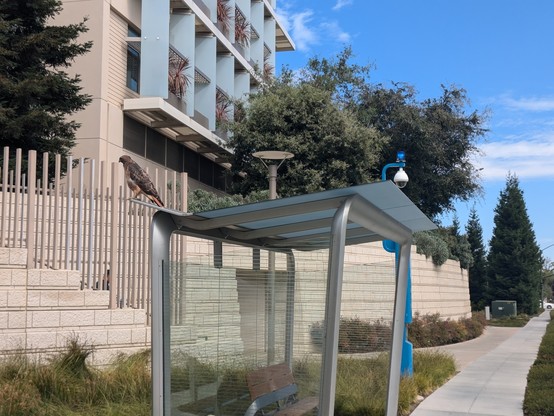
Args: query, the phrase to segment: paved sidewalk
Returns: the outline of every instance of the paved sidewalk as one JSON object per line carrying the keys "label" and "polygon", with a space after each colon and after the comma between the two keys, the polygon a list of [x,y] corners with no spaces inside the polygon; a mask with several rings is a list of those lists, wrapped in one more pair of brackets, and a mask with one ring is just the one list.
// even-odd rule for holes
{"label": "paved sidewalk", "polygon": [[536,357],[539,346],[550,318],[548,310],[538,317],[532,318],[524,328],[501,328],[491,327],[486,330],[485,334],[477,339],[463,343],[439,348],[448,351],[454,355],[461,370],[456,376],[421,402],[417,408],[412,412],[410,416],[459,416],[463,415],[484,416],[523,416],[522,406],[526,385],[527,374]]}

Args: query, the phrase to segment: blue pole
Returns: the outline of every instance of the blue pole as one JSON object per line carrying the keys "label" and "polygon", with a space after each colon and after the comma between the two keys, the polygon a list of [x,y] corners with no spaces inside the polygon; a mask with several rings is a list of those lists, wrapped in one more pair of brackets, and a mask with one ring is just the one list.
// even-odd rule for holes
{"label": "blue pole", "polygon": [[[407,325],[412,322],[412,307],[411,284],[411,267],[408,265],[406,302],[405,317],[405,325],[403,333],[403,343],[401,365],[401,375],[405,375],[411,377],[413,376],[413,344],[407,340],[407,335],[408,337]],[[389,240],[384,240],[382,243],[385,250],[391,253],[395,253],[395,272],[398,267],[400,246],[396,242]],[[403,162],[396,162],[394,163],[390,163],[384,166],[381,177],[382,181],[386,181],[386,172],[388,168],[393,167],[404,168],[406,164]]]}
{"label": "blue pole", "polygon": [[[406,339],[408,334],[407,329],[407,325],[412,322],[412,307],[411,284],[411,268],[409,264],[408,268],[406,301],[405,320],[405,325],[403,333],[403,343],[401,365],[401,375],[413,376],[413,344]],[[399,254],[400,247],[396,242],[389,240],[383,240],[383,248],[388,252],[395,253],[395,268],[398,268]]]}

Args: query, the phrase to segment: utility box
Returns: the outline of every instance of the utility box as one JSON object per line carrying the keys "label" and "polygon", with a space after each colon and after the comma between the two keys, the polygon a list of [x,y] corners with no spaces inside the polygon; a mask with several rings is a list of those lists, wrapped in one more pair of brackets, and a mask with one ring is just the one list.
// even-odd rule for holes
{"label": "utility box", "polygon": [[492,318],[502,318],[514,316],[517,316],[517,302],[513,300],[498,300],[492,301],[491,310]]}

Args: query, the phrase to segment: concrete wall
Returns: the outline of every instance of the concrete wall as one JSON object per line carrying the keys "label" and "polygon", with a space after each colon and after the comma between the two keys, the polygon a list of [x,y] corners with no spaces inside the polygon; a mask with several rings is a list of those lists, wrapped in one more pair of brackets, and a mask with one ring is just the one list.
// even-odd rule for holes
{"label": "concrete wall", "polygon": [[[228,361],[239,357],[249,362],[260,362],[267,358],[266,329],[267,300],[265,291],[267,279],[267,257],[263,251],[260,259],[261,271],[252,271],[252,249],[224,245],[223,268],[213,268],[213,246],[211,242],[188,238],[186,264],[182,276],[183,281],[179,285],[186,294],[174,297],[174,303],[183,300],[181,313],[190,316],[171,329],[180,333],[172,337],[174,348],[198,358],[217,357],[218,361]],[[341,316],[388,323],[392,320],[395,291],[394,254],[384,252],[380,243],[348,247],[343,278]],[[417,254],[414,247],[412,254],[413,310],[422,313],[438,313],[445,318],[455,319],[471,316],[467,272],[461,269],[456,261],[449,261],[441,267],[434,266],[431,260]],[[328,250],[313,252],[295,252],[294,354],[297,358],[318,352],[311,341],[310,329],[324,318],[325,308]],[[275,285],[275,323],[275,357],[283,357],[284,349],[286,286],[286,255],[277,253]],[[223,327],[226,337],[220,336]]]}
{"label": "concrete wall", "polygon": [[[33,352],[51,352],[63,347],[69,338],[77,336],[95,347],[92,363],[100,365],[105,364],[118,352],[129,353],[150,347],[150,329],[146,322],[146,311],[141,309],[108,309],[109,295],[107,291],[82,290],[78,271],[25,269],[26,249],[2,249],[0,253],[0,350],[7,354],[23,348]],[[188,238],[186,264],[182,265],[171,282],[172,349],[199,358],[217,357],[219,362],[246,358],[250,361],[262,361],[267,358],[266,327],[266,302],[267,258],[262,251],[261,271],[252,271],[252,249],[224,247],[224,268],[213,268],[213,248],[210,242]],[[390,321],[394,302],[394,255],[384,251],[379,244],[367,244],[348,248],[344,272],[341,316],[364,319]],[[416,253],[412,252],[413,312],[440,313],[441,317],[454,319],[471,316],[470,308],[467,271],[460,269],[458,262],[450,261],[440,267],[434,266],[431,260]],[[328,251],[323,250],[315,253],[295,253],[296,269],[294,327],[295,356],[315,352],[310,337],[310,327],[324,319]],[[278,253],[275,283],[276,314],[276,358],[284,353],[284,341],[286,289],[286,257]]]}
{"label": "concrete wall", "polygon": [[150,346],[150,329],[146,325],[146,315],[144,310],[136,309],[108,309],[109,299],[109,291],[81,290],[79,271],[25,269],[27,249],[0,248],[0,349],[5,355],[25,349],[30,353],[48,354],[64,347],[69,339],[76,337],[94,346],[95,352],[92,358],[92,363],[101,365],[106,363],[118,352],[132,353]]}
{"label": "concrete wall", "polygon": [[422,315],[430,313],[440,313],[441,318],[449,318],[455,320],[465,317],[471,317],[471,308],[469,296],[469,292],[468,271],[460,268],[459,263],[453,260],[449,260],[439,267],[433,264],[431,258],[426,258],[422,255],[412,253],[412,282],[413,312],[417,311]]}

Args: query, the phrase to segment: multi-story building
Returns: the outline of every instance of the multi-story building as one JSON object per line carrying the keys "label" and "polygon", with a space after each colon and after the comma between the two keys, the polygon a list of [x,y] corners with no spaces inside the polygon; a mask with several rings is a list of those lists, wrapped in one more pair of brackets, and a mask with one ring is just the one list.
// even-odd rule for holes
{"label": "multi-story building", "polygon": [[75,117],[81,126],[77,133],[78,141],[73,153],[75,157],[88,157],[113,163],[124,153],[131,154],[142,166],[188,173],[189,185],[226,190],[225,171],[229,166],[226,128],[221,126],[233,116],[234,102],[245,98],[259,87],[265,76],[274,72],[276,52],[294,50],[294,44],[276,16],[274,0],[64,0],[62,13],[58,20],[66,24],[75,23],[86,17],[89,30],[83,38],[93,40],[92,50],[73,64],[72,70],[81,75],[83,91],[93,97],[92,103]]}

